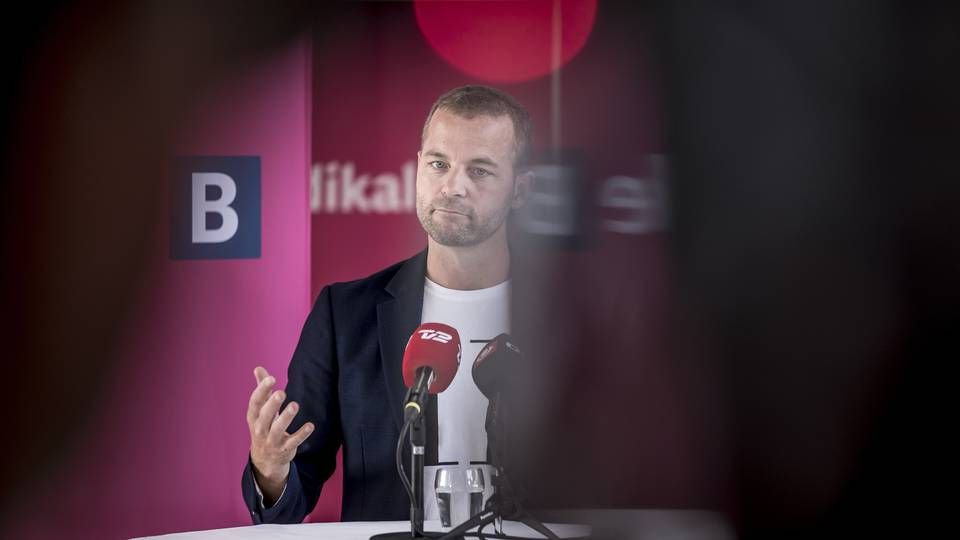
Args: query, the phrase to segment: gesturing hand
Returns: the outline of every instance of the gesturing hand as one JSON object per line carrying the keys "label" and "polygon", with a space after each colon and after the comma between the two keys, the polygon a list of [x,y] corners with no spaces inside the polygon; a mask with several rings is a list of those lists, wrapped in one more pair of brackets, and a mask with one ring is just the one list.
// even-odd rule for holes
{"label": "gesturing hand", "polygon": [[288,434],[286,430],[298,411],[299,405],[295,402],[290,402],[280,413],[280,408],[285,398],[283,390],[271,391],[276,382],[275,378],[269,374],[265,368],[259,366],[253,371],[258,383],[250,397],[247,415],[247,421],[251,437],[250,456],[257,482],[269,502],[277,500],[282,492],[287,480],[290,468],[290,463],[295,456],[297,447],[309,436],[314,427],[309,421],[293,434]]}

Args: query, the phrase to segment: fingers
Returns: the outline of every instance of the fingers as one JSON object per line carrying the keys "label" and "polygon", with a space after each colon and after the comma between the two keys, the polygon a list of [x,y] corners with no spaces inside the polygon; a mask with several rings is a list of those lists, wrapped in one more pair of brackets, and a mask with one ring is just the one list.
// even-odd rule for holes
{"label": "fingers", "polygon": [[269,397],[271,389],[276,382],[275,378],[269,375],[259,381],[258,385],[252,393],[249,402],[247,414],[248,425],[253,428],[257,420],[261,410]]}
{"label": "fingers", "polygon": [[251,394],[248,406],[248,415],[247,413],[248,422],[255,420],[259,412],[269,395],[271,389],[276,381],[274,377],[268,376],[258,382],[257,386]]}
{"label": "fingers", "polygon": [[270,444],[280,446],[284,441],[287,435],[286,431],[299,409],[299,405],[295,401],[291,401],[276,418],[271,425],[268,437]]}
{"label": "fingers", "polygon": [[282,389],[272,393],[263,405],[258,414],[254,426],[255,433],[261,436],[265,436],[269,433],[271,424],[273,423],[279,410],[286,396]]}
{"label": "fingers", "polygon": [[291,435],[287,439],[283,446],[283,451],[286,452],[295,451],[298,446],[306,440],[313,431],[314,425],[310,422],[306,422],[301,428]]}
{"label": "fingers", "polygon": [[265,378],[269,376],[268,372],[265,368],[261,366],[257,366],[254,370],[254,374],[258,384]]}

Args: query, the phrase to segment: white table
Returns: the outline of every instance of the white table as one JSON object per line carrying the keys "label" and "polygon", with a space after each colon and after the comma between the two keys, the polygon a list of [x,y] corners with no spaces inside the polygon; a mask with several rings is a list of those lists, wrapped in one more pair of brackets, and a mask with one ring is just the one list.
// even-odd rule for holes
{"label": "white table", "polygon": [[[732,530],[722,517],[710,512],[687,510],[580,510],[562,514],[564,518],[591,525],[547,524],[559,537],[566,538],[587,536],[592,530],[606,538],[665,540],[732,540],[734,536]],[[367,540],[373,535],[388,532],[409,531],[409,522],[405,521],[389,522],[312,523],[289,525],[262,525],[171,534],[144,538],[172,540],[264,540],[268,539],[287,540],[309,539],[340,540]],[[542,538],[540,534],[519,523],[504,521],[504,532],[509,535]],[[427,521],[424,528],[429,531],[445,531],[438,521]],[[484,530],[493,533],[492,526]]]}
{"label": "white table", "polygon": [[[204,531],[171,534],[144,538],[172,540],[240,540],[291,539],[368,540],[372,535],[390,532],[410,531],[410,521],[394,521],[392,522],[353,522],[331,523],[311,523],[288,525],[274,525],[270,524]],[[584,536],[589,533],[589,528],[581,525],[548,525],[556,534],[562,538]],[[503,527],[506,534],[534,538],[544,538],[539,534],[521,523],[505,522]],[[439,521],[426,521],[424,529],[428,531],[447,531],[452,528],[441,528]],[[485,532],[493,533],[493,526],[485,528]]]}

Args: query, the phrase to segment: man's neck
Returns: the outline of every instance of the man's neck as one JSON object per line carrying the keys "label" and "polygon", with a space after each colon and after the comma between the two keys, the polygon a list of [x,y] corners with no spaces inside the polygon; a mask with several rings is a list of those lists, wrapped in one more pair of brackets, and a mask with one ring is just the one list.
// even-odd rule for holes
{"label": "man's neck", "polygon": [[428,238],[427,277],[432,281],[446,288],[460,290],[475,290],[491,287],[506,281],[509,275],[510,255],[505,238],[491,238],[477,246],[463,247],[453,247],[441,245]]}

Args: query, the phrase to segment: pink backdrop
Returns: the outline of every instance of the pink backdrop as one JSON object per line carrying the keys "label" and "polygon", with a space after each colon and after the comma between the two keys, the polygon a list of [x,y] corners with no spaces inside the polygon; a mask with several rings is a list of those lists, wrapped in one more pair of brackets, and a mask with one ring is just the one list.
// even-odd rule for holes
{"label": "pink backdrop", "polygon": [[308,182],[310,127],[310,43],[301,42],[247,67],[203,99],[171,155],[257,155],[261,157],[262,255],[260,259],[177,261],[168,260],[166,221],[158,229],[155,256],[136,315],[129,323],[128,339],[98,410],[83,436],[48,478],[37,478],[34,491],[23,495],[23,521],[14,525],[10,538],[118,538],[250,524],[250,518],[241,498],[240,477],[250,443],[245,418],[247,399],[254,385],[253,368],[262,363],[283,382],[288,362],[310,303]]}

